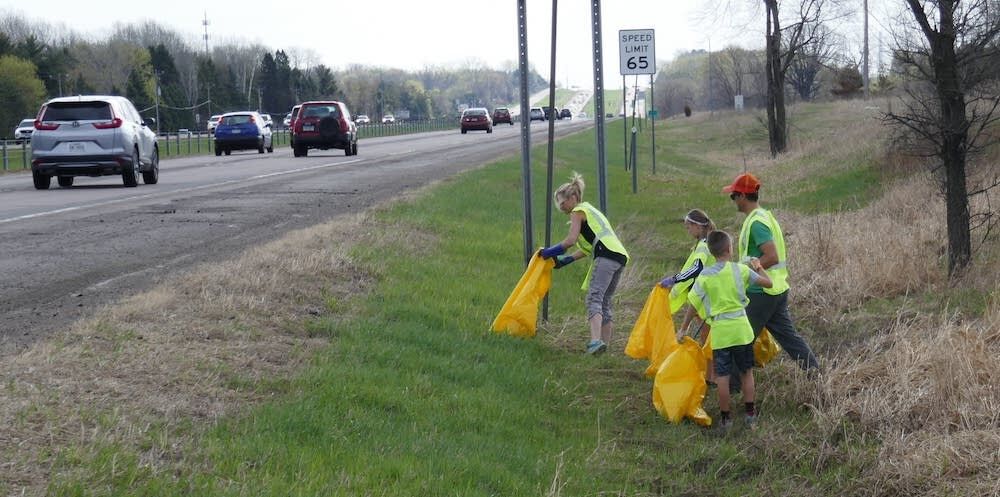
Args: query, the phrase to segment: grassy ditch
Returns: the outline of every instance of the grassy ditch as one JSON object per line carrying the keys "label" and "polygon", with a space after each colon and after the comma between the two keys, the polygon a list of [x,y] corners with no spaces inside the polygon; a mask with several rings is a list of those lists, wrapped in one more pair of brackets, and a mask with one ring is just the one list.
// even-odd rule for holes
{"label": "grassy ditch", "polygon": [[[492,335],[487,327],[521,273],[520,163],[513,157],[452,178],[372,212],[331,222],[250,251],[223,267],[199,268],[5,364],[6,389],[0,392],[0,440],[22,441],[1,446],[11,477],[0,492],[63,495],[456,495],[987,495],[996,475],[996,374],[985,362],[998,347],[996,283],[982,277],[967,280],[960,292],[945,285],[938,248],[943,222],[918,224],[910,219],[940,213],[920,175],[911,173],[902,185],[879,172],[875,140],[868,152],[821,146],[806,136],[795,142],[789,159],[765,160],[759,141],[739,139],[759,132],[753,116],[726,116],[668,121],[657,126],[657,175],[647,170],[648,142],[640,153],[640,192],[632,195],[630,177],[615,154],[609,153],[609,216],[634,258],[621,280],[616,309],[617,335],[608,354],[593,359],[582,354],[586,333],[579,285],[586,268],[579,263],[556,272],[550,298],[550,318],[531,341]],[[653,282],[679,265],[691,247],[679,219],[691,207],[705,208],[721,228],[735,231],[741,218],[718,190],[742,169],[744,157],[761,178],[786,229],[796,265],[792,311],[828,369],[820,379],[808,380],[783,359],[758,375],[763,420],[757,432],[738,428],[723,438],[691,424],[669,425],[654,412],[644,365],[621,355],[628,332]],[[576,169],[587,179],[586,198],[597,198],[593,134],[581,133],[557,142],[556,184]],[[865,111],[845,104],[802,115],[797,124],[806,129],[854,123]],[[866,174],[832,172],[822,150],[873,158]],[[542,225],[545,199],[544,146],[534,153],[535,222]],[[975,350],[948,361],[933,354],[962,340]],[[938,313],[953,301],[976,300],[958,320]],[[834,175],[841,186],[814,196],[816,179]],[[621,149],[619,122],[608,128],[609,150]],[[555,212],[553,239],[563,236],[566,216]],[[858,191],[878,192],[876,199],[852,200]],[[814,175],[791,173],[818,163]],[[871,261],[860,275],[854,257]],[[934,292],[941,299],[921,299],[922,292]],[[714,396],[704,406],[715,415]]]}

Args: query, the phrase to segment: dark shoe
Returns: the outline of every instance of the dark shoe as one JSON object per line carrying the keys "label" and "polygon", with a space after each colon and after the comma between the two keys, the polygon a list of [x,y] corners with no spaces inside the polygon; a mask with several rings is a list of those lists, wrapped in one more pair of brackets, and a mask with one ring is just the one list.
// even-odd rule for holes
{"label": "dark shoe", "polygon": [[604,341],[597,339],[599,340],[593,340],[589,342],[586,349],[586,353],[592,355],[599,355],[607,350],[607,345]]}

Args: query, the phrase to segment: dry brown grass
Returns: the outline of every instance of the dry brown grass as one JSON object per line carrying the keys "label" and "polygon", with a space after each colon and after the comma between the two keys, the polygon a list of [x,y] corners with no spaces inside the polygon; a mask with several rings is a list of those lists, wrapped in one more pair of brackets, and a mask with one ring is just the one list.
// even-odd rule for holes
{"label": "dry brown grass", "polygon": [[[268,383],[286,378],[310,356],[312,350],[329,342],[327,337],[314,337],[300,325],[311,315],[333,319],[351,313],[352,295],[363,293],[371,278],[353,265],[347,251],[352,234],[365,230],[366,216],[351,216],[293,233],[280,240],[254,248],[229,261],[197,267],[149,291],[99,312],[92,320],[79,323],[53,341],[38,344],[0,366],[5,385],[0,394],[0,466],[8,491],[41,496],[51,476],[51,454],[75,446],[83,459],[106,444],[150,444],[142,453],[141,465],[160,472],[179,464],[196,465],[180,451],[197,433],[177,428],[194,419],[198,431],[219,417],[270,395]],[[146,441],[152,426],[169,440]]]}

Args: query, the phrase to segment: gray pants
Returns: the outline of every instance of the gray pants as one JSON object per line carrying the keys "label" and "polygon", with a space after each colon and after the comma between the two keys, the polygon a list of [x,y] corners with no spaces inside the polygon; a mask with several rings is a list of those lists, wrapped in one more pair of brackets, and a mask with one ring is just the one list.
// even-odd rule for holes
{"label": "gray pants", "polygon": [[746,308],[747,316],[753,329],[755,339],[761,332],[766,326],[772,336],[779,344],[798,364],[804,370],[818,368],[818,362],[810,347],[797,331],[790,317],[787,305],[788,291],[778,295],[769,295],[765,293],[748,293],[749,303]]}
{"label": "gray pants", "polygon": [[587,316],[588,322],[595,314],[601,314],[605,325],[612,322],[611,301],[614,295],[623,267],[622,263],[603,257],[596,257],[586,298]]}

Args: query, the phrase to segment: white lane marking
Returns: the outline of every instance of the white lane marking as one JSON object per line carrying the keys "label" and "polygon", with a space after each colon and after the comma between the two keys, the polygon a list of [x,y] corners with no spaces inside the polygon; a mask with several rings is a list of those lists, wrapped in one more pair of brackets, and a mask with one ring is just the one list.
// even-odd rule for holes
{"label": "white lane marking", "polygon": [[183,193],[187,193],[210,188],[215,188],[245,182],[291,174],[330,167],[360,162],[366,159],[356,159],[347,161],[324,164],[277,172],[258,175],[247,178],[231,180],[188,188],[133,196],[77,206],[30,214],[0,220],[0,224],[39,217],[110,205],[118,203]]}
{"label": "white lane marking", "polygon": [[403,151],[390,153],[386,155],[391,156],[409,154],[415,152],[411,149]]}

